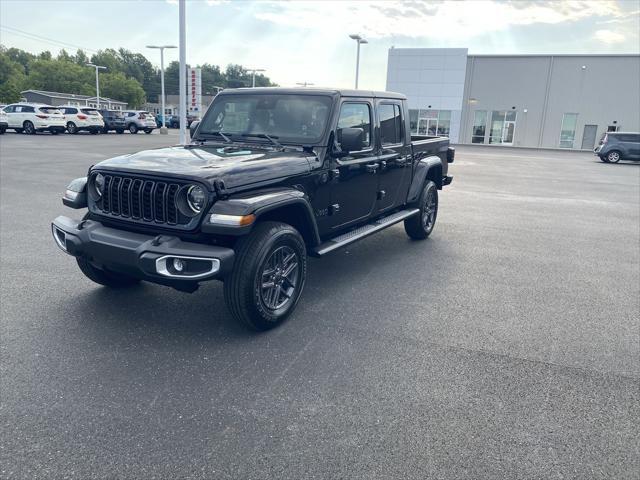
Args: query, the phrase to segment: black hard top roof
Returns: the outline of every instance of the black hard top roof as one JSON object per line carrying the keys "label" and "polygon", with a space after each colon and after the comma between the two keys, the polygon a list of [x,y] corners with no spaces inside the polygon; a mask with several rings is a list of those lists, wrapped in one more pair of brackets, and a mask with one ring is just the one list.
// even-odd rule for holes
{"label": "black hard top roof", "polygon": [[255,88],[243,88],[225,89],[219,93],[221,94],[295,94],[318,95],[338,95],[344,97],[379,98],[400,99],[406,99],[405,95],[401,93],[364,90],[340,89],[319,88],[311,87],[288,88],[282,87],[257,87]]}

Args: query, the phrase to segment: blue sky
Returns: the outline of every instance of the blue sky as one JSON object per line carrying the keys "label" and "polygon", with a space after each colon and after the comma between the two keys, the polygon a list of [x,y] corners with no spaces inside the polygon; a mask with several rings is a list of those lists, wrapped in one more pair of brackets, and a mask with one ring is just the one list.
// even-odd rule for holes
{"label": "blue sky", "polygon": [[[360,33],[370,43],[362,47],[360,88],[385,89],[387,52],[390,47],[466,47],[474,54],[549,53],[638,53],[640,49],[640,0],[535,2],[523,0],[512,2],[473,0],[464,2],[450,1],[255,1],[194,0],[187,2],[187,61],[194,64],[207,62],[222,65],[236,63],[267,70],[266,74],[284,87],[305,81],[321,86],[349,87],[353,85],[355,62],[355,42],[347,37],[351,33]],[[147,44],[178,44],[178,0],[113,0],[59,1],[1,0],[0,9],[0,43],[34,52],[49,50],[56,52],[65,44],[84,46],[89,53],[98,49],[123,47],[144,54],[154,63],[160,63],[157,54],[144,48]],[[168,51],[167,60],[177,59],[178,52]]]}

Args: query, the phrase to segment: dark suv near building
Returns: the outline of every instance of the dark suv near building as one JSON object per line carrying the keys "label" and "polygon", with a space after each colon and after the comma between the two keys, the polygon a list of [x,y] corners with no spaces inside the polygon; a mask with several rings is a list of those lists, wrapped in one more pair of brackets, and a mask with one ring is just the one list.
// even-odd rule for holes
{"label": "dark suv near building", "polygon": [[610,163],[617,163],[621,160],[640,160],[640,133],[620,132],[606,132],[603,136],[599,144],[594,150],[594,154],[600,157],[603,162]]}
{"label": "dark suv near building", "polygon": [[101,109],[103,110],[99,110],[104,120],[104,124],[103,133],[107,133],[112,130],[116,131],[116,133],[120,134],[124,133],[126,127],[124,115],[121,111],[115,110]]}

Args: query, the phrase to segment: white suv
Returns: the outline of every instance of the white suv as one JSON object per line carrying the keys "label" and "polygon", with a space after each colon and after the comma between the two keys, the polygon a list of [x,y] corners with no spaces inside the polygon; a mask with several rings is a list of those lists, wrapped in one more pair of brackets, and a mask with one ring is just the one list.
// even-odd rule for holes
{"label": "white suv", "polygon": [[69,134],[75,134],[83,130],[89,131],[92,134],[96,134],[100,132],[104,129],[104,121],[102,116],[97,109],[90,107],[86,107],[71,105],[63,105],[58,107],[64,114],[66,118],[66,128]]}
{"label": "white suv", "polygon": [[147,111],[139,110],[129,110],[123,112],[125,119],[126,128],[128,129],[130,133],[135,134],[140,130],[143,130],[146,134],[150,134],[157,126],[156,121],[153,115]]}
{"label": "white suv", "polygon": [[4,111],[4,109],[5,105],[0,105],[0,134],[4,134],[6,130],[8,127],[8,119],[7,115]]}
{"label": "white suv", "polygon": [[58,108],[53,106],[37,103],[14,103],[3,108],[7,116],[8,129],[13,129],[18,133],[34,134],[39,131],[48,131],[53,134],[61,133],[65,131],[65,118]]}

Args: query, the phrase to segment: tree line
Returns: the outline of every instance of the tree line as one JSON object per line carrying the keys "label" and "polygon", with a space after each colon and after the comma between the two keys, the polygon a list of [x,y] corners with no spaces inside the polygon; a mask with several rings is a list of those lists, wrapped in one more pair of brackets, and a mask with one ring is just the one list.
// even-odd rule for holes
{"label": "tree line", "polygon": [[[62,49],[55,58],[49,50],[35,54],[16,48],[10,48],[0,45],[0,103],[9,103],[19,101],[23,90],[32,89],[95,96],[95,70],[85,65],[89,62],[108,67],[100,72],[100,95],[127,102],[130,108],[139,107],[147,101],[152,102],[159,101],[160,89],[160,71],[144,55],[121,48],[101,50],[89,57],[83,50],[79,50],[73,55]],[[224,71],[219,66],[206,63],[198,66],[202,69],[202,91],[203,95],[216,93],[219,88],[230,88],[251,86],[251,73],[241,65],[229,64]],[[166,95],[179,93],[179,61],[171,61],[165,69],[165,91]],[[261,74],[256,76],[256,86],[275,86],[268,77]]]}

